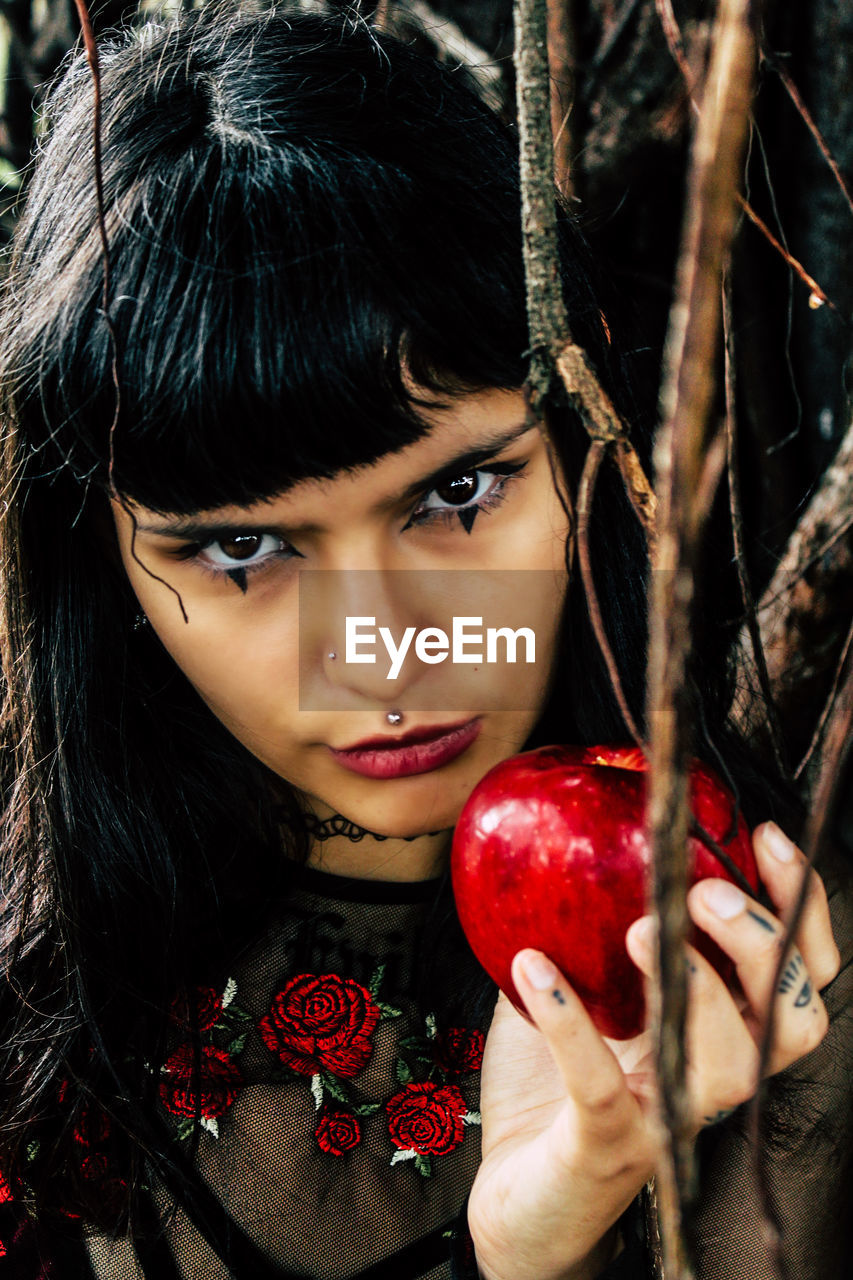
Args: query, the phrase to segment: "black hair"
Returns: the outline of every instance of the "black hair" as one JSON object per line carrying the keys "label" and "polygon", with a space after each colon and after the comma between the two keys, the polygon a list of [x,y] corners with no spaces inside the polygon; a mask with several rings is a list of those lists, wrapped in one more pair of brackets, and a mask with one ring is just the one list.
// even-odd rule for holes
{"label": "black hair", "polygon": [[[157,511],[181,512],[264,499],[303,479],[371,462],[423,435],[422,398],[524,383],[527,341],[516,139],[479,100],[461,69],[445,69],[350,15],[272,11],[258,15],[208,8],[102,42],[103,166],[120,405],[117,419],[110,336],[102,312],[103,259],[98,231],[91,135],[93,90],[84,56],[75,56],[47,100],[48,133],[33,173],[5,284],[0,358],[6,508],[2,529],[5,813],[2,852],[0,1044],[0,1169],[20,1174],[28,1147],[27,1182],[42,1207],[65,1203],[77,1129],[95,1099],[107,1111],[131,1187],[139,1180],[141,1152],[160,1153],[164,1139],[151,1118],[157,1078],[138,1064],[163,1060],[169,1000],[259,924],[258,904],[287,891],[280,832],[271,820],[266,771],[221,726],[152,635],[131,630],[137,604],[116,555],[107,551],[111,448],[117,492]],[[603,472],[593,519],[594,566],[607,627],[634,714],[641,721],[645,641],[644,539],[614,469]],[[579,590],[574,590],[564,628],[565,651],[548,706],[529,741],[606,741],[626,736]],[[564,287],[572,327],[616,402],[630,412],[624,368],[603,322],[588,255],[571,219],[561,214]],[[553,407],[552,436],[570,481],[576,481],[588,443],[582,426],[566,405]],[[86,1179],[78,1178],[77,1199],[96,1220],[115,1226],[126,1207],[126,1187],[86,1205]],[[703,690],[710,723],[722,724],[727,686],[719,663],[709,667]],[[292,857],[307,853],[294,832]]]}

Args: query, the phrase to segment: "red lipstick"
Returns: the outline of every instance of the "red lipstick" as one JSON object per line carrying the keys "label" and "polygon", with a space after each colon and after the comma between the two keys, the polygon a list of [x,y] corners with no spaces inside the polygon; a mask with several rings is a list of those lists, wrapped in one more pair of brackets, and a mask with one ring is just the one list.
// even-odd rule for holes
{"label": "red lipstick", "polygon": [[383,779],[409,776],[434,770],[458,757],[474,742],[481,729],[481,719],[476,718],[456,725],[417,728],[397,737],[378,737],[364,740],[346,749],[329,748],[338,762],[349,771],[365,776]]}

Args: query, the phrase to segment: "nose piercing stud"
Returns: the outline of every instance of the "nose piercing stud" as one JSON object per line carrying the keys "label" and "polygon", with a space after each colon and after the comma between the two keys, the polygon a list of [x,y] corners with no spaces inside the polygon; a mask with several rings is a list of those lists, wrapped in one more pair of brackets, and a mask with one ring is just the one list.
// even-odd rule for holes
{"label": "nose piercing stud", "polygon": [[331,660],[336,660],[337,656],[336,652],[333,650],[328,653],[327,657]]}
{"label": "nose piercing stud", "polygon": [[386,719],[389,724],[395,726],[400,724],[404,718],[402,712],[398,711],[389,711],[386,715]]}

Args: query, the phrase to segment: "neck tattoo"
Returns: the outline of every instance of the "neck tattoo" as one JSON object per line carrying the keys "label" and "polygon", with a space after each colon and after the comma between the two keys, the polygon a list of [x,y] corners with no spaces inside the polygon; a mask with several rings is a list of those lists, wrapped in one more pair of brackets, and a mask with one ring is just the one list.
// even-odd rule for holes
{"label": "neck tattoo", "polygon": [[[292,825],[296,822],[312,837],[321,842],[340,835],[353,842],[358,842],[367,836],[379,841],[390,839],[401,839],[409,843],[421,836],[399,837],[390,837],[373,832],[347,819],[343,815],[335,814],[331,818],[319,819],[316,815],[302,812],[298,817],[288,813],[286,820]],[[440,834],[440,831],[426,833],[431,836]]]}

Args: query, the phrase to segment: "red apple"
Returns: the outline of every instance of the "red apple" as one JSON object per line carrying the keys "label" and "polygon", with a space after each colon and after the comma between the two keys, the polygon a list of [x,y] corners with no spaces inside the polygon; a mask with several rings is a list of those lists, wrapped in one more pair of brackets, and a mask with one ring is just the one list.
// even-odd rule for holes
{"label": "red apple", "polygon": [[[484,968],[519,1009],[525,1010],[509,974],[514,955],[525,946],[542,950],[562,970],[603,1035],[622,1040],[640,1033],[645,1025],[643,978],[627,954],[623,939],[630,924],[645,913],[651,854],[645,831],[646,760],[637,748],[552,746],[524,753],[497,764],[474,788],[455,827],[452,854],[453,887],[459,918],[471,946]],[[693,817],[740,869],[754,894],[760,884],[749,832],[739,814],[733,838],[726,843],[736,806],[729,790],[709,767],[697,761],[691,767],[690,794]],[[734,878],[716,854],[698,838],[690,837],[691,883],[707,877]],[[706,934],[696,930],[689,939],[729,982],[733,974],[732,964]]]}

